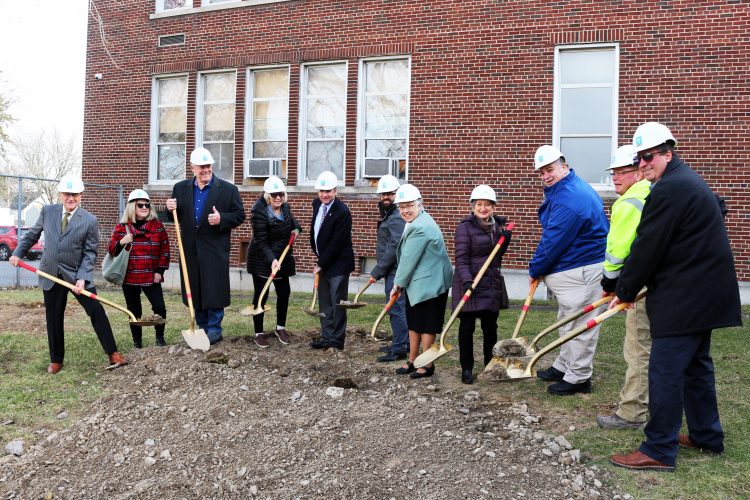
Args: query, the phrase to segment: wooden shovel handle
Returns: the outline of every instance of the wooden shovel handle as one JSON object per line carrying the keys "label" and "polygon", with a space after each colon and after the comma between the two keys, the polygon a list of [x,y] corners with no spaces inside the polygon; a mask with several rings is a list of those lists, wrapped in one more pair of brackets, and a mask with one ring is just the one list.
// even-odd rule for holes
{"label": "wooden shovel handle", "polygon": [[532,300],[537,288],[539,283],[539,279],[537,278],[532,281],[529,292],[525,301],[521,309],[521,312],[518,319],[512,335],[511,340],[517,337],[520,331],[522,325],[525,320],[528,311]]}
{"label": "wooden shovel handle", "polygon": [[178,246],[180,258],[180,262],[188,305],[191,319],[191,330],[195,330],[195,313],[193,305],[192,296],[189,280],[188,272],[186,264],[184,250],[182,241],[181,232],[176,209],[175,208],[172,212],[174,221],[176,234],[178,242]]}
{"label": "wooden shovel handle", "polygon": [[399,297],[402,291],[398,291],[394,293],[377,318],[374,324],[371,333],[372,338],[376,338],[376,331],[377,327],[387,312],[388,312]]}

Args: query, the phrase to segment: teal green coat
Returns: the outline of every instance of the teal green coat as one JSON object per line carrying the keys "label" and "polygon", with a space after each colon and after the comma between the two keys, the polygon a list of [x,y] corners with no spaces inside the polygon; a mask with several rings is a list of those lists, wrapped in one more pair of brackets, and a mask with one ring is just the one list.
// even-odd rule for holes
{"label": "teal green coat", "polygon": [[394,284],[406,290],[410,304],[414,305],[438,296],[451,287],[453,272],[450,259],[447,253],[442,233],[439,227],[432,217],[426,212],[422,211],[411,224],[407,226],[397,248],[398,267],[394,280]]}

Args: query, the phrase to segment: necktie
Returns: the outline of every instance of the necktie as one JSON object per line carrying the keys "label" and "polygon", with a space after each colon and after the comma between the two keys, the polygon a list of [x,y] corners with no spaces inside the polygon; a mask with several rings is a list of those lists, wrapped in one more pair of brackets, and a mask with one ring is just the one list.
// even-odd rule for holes
{"label": "necktie", "polygon": [[62,231],[64,232],[68,224],[71,213],[65,212],[62,222]]}
{"label": "necktie", "polygon": [[327,205],[323,205],[323,211],[322,215],[321,224],[323,223],[325,218],[327,214],[328,209]]}

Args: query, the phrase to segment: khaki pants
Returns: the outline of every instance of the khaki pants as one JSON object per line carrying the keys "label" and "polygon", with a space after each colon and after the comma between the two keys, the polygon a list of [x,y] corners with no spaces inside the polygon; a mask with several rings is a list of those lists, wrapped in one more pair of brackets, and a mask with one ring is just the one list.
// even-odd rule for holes
{"label": "khaki pants", "polygon": [[620,402],[616,414],[626,420],[633,422],[643,422],[647,421],[648,403],[648,370],[651,347],[650,325],[646,309],[645,299],[634,304],[634,308],[627,311],[626,322],[626,331],[625,335],[623,353],[627,366],[625,381],[620,394]]}
{"label": "khaki pants", "polygon": [[[601,282],[603,263],[598,263],[544,276],[545,283],[555,296],[559,304],[558,319],[568,316],[601,298]],[[558,370],[565,373],[564,380],[570,383],[575,384],[583,382],[591,377],[593,360],[598,340],[600,326],[597,325],[574,339],[562,345],[558,356],[552,366]],[[558,333],[561,337],[581,326],[601,312],[600,308],[560,328]]]}

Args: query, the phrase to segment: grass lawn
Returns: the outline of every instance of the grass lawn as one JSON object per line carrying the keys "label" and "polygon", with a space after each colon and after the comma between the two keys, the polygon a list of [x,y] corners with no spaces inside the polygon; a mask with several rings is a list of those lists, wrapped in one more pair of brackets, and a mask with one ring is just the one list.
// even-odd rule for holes
{"label": "grass lawn", "polygon": [[[720,330],[713,334],[713,355],[716,368],[720,410],[726,437],[726,452],[719,457],[691,451],[680,451],[676,473],[638,473],[612,467],[607,458],[613,453],[628,452],[637,447],[642,439],[642,431],[603,431],[595,425],[596,414],[611,412],[617,401],[625,370],[621,352],[624,333],[624,317],[618,316],[603,324],[595,361],[593,394],[584,396],[556,397],[546,394],[546,384],[536,380],[513,383],[478,382],[486,398],[526,400],[534,412],[543,416],[541,425],[552,432],[565,433],[589,463],[612,470],[625,489],[639,498],[750,498],[750,356],[745,344],[750,327]],[[97,378],[107,363],[86,316],[71,296],[66,317],[66,349],[65,368],[53,378],[44,371],[49,361],[42,308],[31,314],[26,305],[43,300],[40,290],[0,291],[0,305],[4,324],[0,325],[0,446],[18,436],[34,440],[36,429],[64,427],[104,390]],[[251,319],[238,313],[252,299],[248,294],[234,296],[234,303],[225,316],[225,336],[251,335]],[[188,326],[188,315],[177,294],[166,293],[169,324],[166,336],[169,344],[181,342],[180,330]],[[294,293],[287,327],[290,331],[318,327],[318,320],[301,312],[310,305],[310,294]],[[531,335],[555,321],[555,308],[548,304],[532,307],[521,334]],[[349,324],[369,330],[384,302],[381,297],[365,296],[371,307],[349,310]],[[132,346],[126,315],[108,309],[120,351],[127,355]],[[500,313],[499,338],[510,337],[519,311],[517,305],[513,309]],[[438,367],[443,376],[460,376],[457,352],[453,351],[439,360]],[[125,304],[119,289],[101,289],[101,295],[120,304]],[[153,329],[145,328],[144,346],[154,345]],[[266,315],[266,330],[275,325],[275,316],[273,310]],[[457,322],[450,332],[449,343],[455,345]],[[746,305],[742,310],[747,324],[750,310]],[[58,414],[64,410],[70,415],[60,420]],[[547,364],[554,358],[552,353],[542,360]],[[30,322],[36,322],[36,330],[29,328]],[[568,432],[569,425],[575,425],[576,431]],[[20,321],[8,321],[15,315]],[[388,328],[386,319],[380,328]],[[482,345],[478,339],[475,350]]]}

